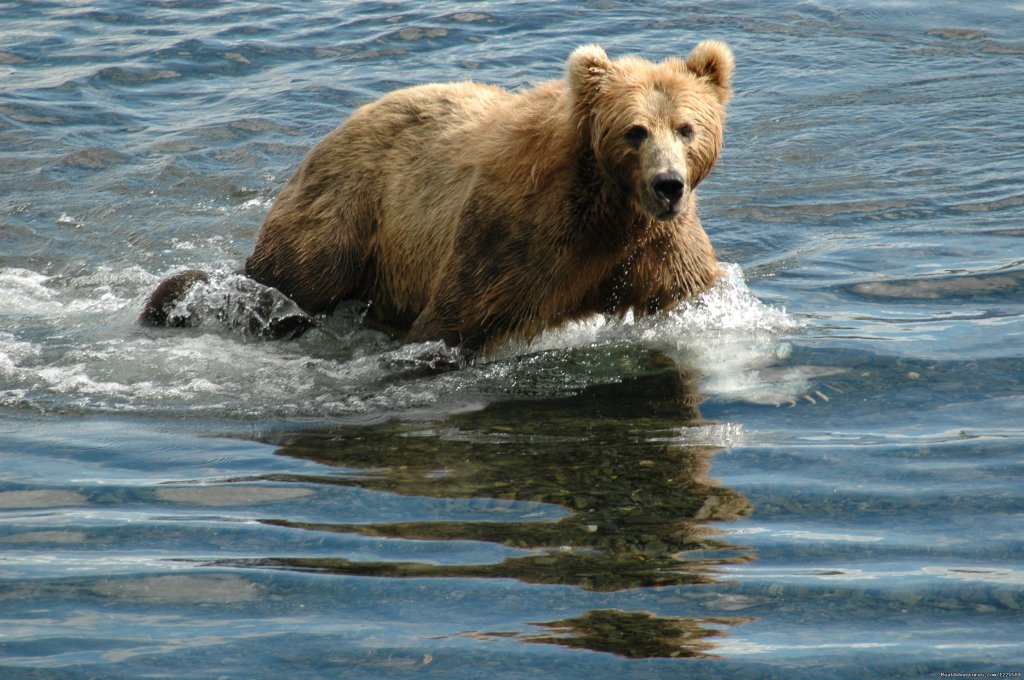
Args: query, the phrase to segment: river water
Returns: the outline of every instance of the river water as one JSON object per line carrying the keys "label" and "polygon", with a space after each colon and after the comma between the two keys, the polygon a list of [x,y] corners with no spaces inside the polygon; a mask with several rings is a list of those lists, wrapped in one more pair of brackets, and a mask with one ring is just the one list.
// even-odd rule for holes
{"label": "river water", "polygon": [[[208,677],[213,678],[677,678],[907,678],[1024,671],[1024,80],[1024,4],[1006,2],[414,3],[100,2],[0,2],[0,675],[6,678]],[[404,347],[362,326],[348,309],[295,342],[256,342],[213,313],[200,329],[146,329],[134,322],[146,295],[163,276],[190,266],[217,272],[214,290],[228,296],[270,203],[308,148],[358,106],[398,87],[434,80],[474,79],[515,88],[560,75],[565,56],[578,44],[598,41],[613,55],[676,56],[711,36],[732,44],[738,65],[724,157],[701,189],[702,218],[724,264],[723,282],[699,301],[654,319],[591,319],[452,371],[456,357],[438,345]]]}

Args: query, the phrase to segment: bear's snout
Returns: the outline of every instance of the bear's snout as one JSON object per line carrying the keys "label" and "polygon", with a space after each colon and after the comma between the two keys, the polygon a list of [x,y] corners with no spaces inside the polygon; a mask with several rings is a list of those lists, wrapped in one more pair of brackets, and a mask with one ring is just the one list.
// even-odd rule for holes
{"label": "bear's snout", "polygon": [[652,186],[658,198],[668,203],[669,208],[674,208],[682,197],[685,189],[685,183],[683,178],[678,172],[672,171],[658,173],[653,179]]}

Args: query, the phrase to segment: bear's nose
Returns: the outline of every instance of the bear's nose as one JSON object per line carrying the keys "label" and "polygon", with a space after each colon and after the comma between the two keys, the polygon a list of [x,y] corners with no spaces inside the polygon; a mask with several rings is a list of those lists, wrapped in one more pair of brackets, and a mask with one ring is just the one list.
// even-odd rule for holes
{"label": "bear's nose", "polygon": [[673,171],[658,173],[653,180],[653,188],[657,196],[665,200],[671,205],[675,205],[682,196],[685,188],[685,184],[681,175],[677,172]]}

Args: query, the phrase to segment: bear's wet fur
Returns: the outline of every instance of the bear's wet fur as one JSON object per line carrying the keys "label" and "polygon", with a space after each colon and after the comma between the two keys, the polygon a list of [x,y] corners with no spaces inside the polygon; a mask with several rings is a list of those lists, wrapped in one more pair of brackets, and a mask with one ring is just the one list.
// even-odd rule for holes
{"label": "bear's wet fur", "polygon": [[[734,65],[732,50],[720,41],[703,41],[685,58],[654,63],[635,56],[611,60],[596,44],[576,48],[567,61],[565,78],[516,93],[473,82],[422,85],[396,91],[360,108],[311,150],[274,202],[243,272],[259,283],[279,289],[310,315],[329,314],[342,299],[365,300],[376,323],[399,329],[407,342],[438,340],[466,349],[488,351],[511,339],[527,341],[544,330],[597,313],[642,315],[668,309],[712,286],[719,270],[715,254],[697,216],[695,190],[719,158]],[[148,302],[142,320],[157,324],[168,319],[161,311],[203,278],[189,271],[160,286]]]}

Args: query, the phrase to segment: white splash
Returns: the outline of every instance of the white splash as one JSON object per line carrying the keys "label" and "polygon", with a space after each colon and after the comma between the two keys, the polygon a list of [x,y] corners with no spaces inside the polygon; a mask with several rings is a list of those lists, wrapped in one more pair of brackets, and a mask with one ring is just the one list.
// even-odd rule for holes
{"label": "white splash", "polygon": [[23,269],[13,268],[0,269],[0,317],[29,314],[50,313],[61,308],[56,292],[47,286],[52,277]]}
{"label": "white splash", "polygon": [[693,366],[704,374],[702,393],[723,401],[739,401],[769,405],[794,404],[801,400],[828,399],[815,385],[815,379],[836,373],[832,369],[808,366],[786,366],[793,348],[787,338],[800,331],[801,324],[783,309],[765,304],[749,290],[739,264],[723,263],[719,280],[716,285],[693,301],[686,302],[668,313],[636,319],[628,313],[622,320],[597,316],[544,334],[528,345],[514,345],[499,351],[498,359],[518,354],[569,347],[592,346],[626,342],[640,342],[663,351],[682,365]]}
{"label": "white splash", "polygon": [[149,329],[135,323],[145,298],[162,276],[137,267],[103,268],[78,276],[49,276],[23,269],[0,269],[0,317],[10,322],[0,334],[0,404],[90,411],[200,413],[233,418],[322,417],[458,408],[515,395],[556,396],[577,391],[591,382],[612,380],[628,369],[606,359],[616,346],[647,346],[705,374],[702,391],[713,398],[777,404],[791,402],[812,388],[813,373],[786,364],[789,348],[785,337],[800,327],[785,311],[760,302],[746,286],[739,266],[725,265],[720,283],[700,298],[666,314],[639,319],[595,317],[543,335],[531,345],[506,347],[486,362],[466,367],[459,354],[437,342],[403,346],[339,313],[326,327],[314,329],[297,341],[255,341],[237,328],[229,311],[243,293],[232,274],[218,274],[215,284],[190,302],[206,312],[208,322],[190,329]]}

